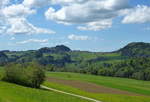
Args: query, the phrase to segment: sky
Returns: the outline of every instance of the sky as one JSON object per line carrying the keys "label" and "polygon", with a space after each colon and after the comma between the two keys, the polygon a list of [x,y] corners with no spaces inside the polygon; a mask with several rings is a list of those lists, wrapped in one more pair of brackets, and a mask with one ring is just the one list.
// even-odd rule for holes
{"label": "sky", "polygon": [[58,45],[65,45],[69,47],[73,50],[79,50],[99,52],[108,52],[120,49],[129,43],[134,42],[146,42],[150,43],[150,0],[0,0],[0,50],[9,50],[14,51],[31,50],[38,49],[44,47],[52,47]]}

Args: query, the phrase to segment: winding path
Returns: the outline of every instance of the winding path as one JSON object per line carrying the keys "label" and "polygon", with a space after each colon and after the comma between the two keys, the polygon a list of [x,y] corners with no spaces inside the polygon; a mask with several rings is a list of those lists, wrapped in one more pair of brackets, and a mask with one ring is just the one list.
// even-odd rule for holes
{"label": "winding path", "polygon": [[92,98],[90,98],[83,96],[75,94],[62,91],[55,89],[47,87],[42,85],[41,87],[45,89],[49,90],[60,93],[72,96],[76,97],[90,101],[97,102],[101,102],[103,101],[96,100]]}

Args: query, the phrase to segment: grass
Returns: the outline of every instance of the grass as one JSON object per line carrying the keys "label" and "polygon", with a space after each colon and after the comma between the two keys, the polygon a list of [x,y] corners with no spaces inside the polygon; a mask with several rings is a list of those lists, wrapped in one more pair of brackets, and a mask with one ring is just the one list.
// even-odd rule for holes
{"label": "grass", "polygon": [[89,102],[91,101],[84,100],[74,97],[67,95],[54,92],[50,91],[43,90],[37,89],[35,89],[24,87],[17,85],[4,82],[0,81],[0,102],[71,102],[69,101],[74,102]]}
{"label": "grass", "polygon": [[69,52],[69,56],[70,54],[73,61],[86,61],[98,58],[99,57],[103,57],[107,58],[107,59],[112,61],[115,60],[121,60],[122,58],[120,54],[118,53],[98,53],[86,52],[78,51],[80,52],[77,51],[75,52]]}
{"label": "grass", "polygon": [[[21,86],[14,84],[9,83],[1,81],[0,82],[0,102],[70,102],[71,99],[71,102],[90,102],[90,101],[85,100],[75,97],[67,95],[54,92],[50,91],[43,90],[41,89],[37,89],[29,88]],[[3,71],[1,67],[0,68],[0,78],[1,80],[1,76]]]}
{"label": "grass", "polygon": [[[50,91],[42,90],[38,89],[34,89],[21,86],[0,81],[0,102],[71,102],[88,102],[90,101],[80,99],[75,97],[58,93]],[[133,92],[145,95],[150,95],[150,81],[143,81],[130,79],[120,78],[107,77],[99,76],[87,75],[75,73],[55,72],[47,72],[47,76],[54,77],[67,80],[76,80],[88,82],[113,88],[124,90],[131,92]],[[72,87],[68,85],[59,84],[50,82],[45,82],[44,85],[49,87],[64,91],[92,98],[99,100],[103,102],[150,102],[150,97],[146,96],[134,96],[122,95],[112,94],[96,93],[86,92],[80,89]],[[3,71],[1,67],[0,69],[0,76],[2,72]]]}
{"label": "grass", "polygon": [[139,96],[131,96],[123,95],[107,94],[99,94],[86,92],[80,89],[75,88],[70,86],[60,84],[49,82],[45,82],[44,84],[45,86],[53,88],[67,92],[68,92],[84,96],[92,98],[99,100],[103,102],[149,102],[150,98],[149,97]]}
{"label": "grass", "polygon": [[94,83],[98,85],[101,85],[112,88],[123,90],[136,93],[146,95],[150,95],[150,81],[145,81],[130,79],[122,78],[108,77],[100,76],[88,75],[73,73],[57,72],[49,72],[48,71],[47,76],[59,78],[67,80],[76,80],[88,82]]}

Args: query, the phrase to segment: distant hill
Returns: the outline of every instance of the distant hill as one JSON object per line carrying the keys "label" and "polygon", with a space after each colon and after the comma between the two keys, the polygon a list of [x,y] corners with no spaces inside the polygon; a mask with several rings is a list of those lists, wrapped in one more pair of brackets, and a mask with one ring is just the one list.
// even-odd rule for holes
{"label": "distant hill", "polygon": [[55,53],[68,52],[72,50],[68,47],[63,45],[57,45],[59,46],[48,48],[50,47],[46,47],[39,49],[40,52],[45,53]]}
{"label": "distant hill", "polygon": [[138,79],[143,80],[150,80],[150,43],[138,42],[134,42],[129,44],[117,51],[111,52],[97,52],[79,51],[75,51],[64,45],[59,45],[55,47],[45,47],[37,50],[19,51],[11,51],[5,50],[0,52],[0,65],[5,65],[8,63],[26,63],[34,61],[44,66],[50,71],[58,71],[88,73],[96,75],[112,76],[119,77],[125,77]]}
{"label": "distant hill", "polygon": [[102,53],[100,52],[96,52],[78,51],[74,51],[72,50],[68,47],[64,45],[60,45],[53,47],[44,47],[40,49],[36,50],[20,51],[13,51],[5,50],[0,52],[0,65],[7,62],[15,62],[22,63],[26,62],[37,61],[44,64],[45,65],[50,64],[61,65],[61,66],[66,64],[67,63],[75,63],[78,65],[82,62],[96,63],[107,62],[114,62],[123,60],[134,57],[150,57],[150,43],[138,42],[134,42],[132,43],[131,43],[117,51],[113,52]]}
{"label": "distant hill", "polygon": [[150,57],[150,43],[138,42],[135,42],[131,43],[126,46],[118,51],[119,53],[120,51],[123,56],[134,57]]}

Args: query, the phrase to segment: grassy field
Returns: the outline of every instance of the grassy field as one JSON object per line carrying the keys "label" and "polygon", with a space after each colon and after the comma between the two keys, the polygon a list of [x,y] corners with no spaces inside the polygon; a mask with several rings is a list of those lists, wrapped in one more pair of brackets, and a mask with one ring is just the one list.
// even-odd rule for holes
{"label": "grassy field", "polygon": [[124,95],[110,94],[106,94],[98,93],[100,94],[94,93],[86,92],[80,89],[72,87],[67,85],[59,84],[51,82],[45,82],[44,84],[45,86],[53,88],[67,92],[68,92],[84,96],[99,100],[103,102],[149,102],[150,98],[146,96],[132,96]]}
{"label": "grassy field", "polygon": [[[129,79],[121,78],[116,78],[99,76],[87,75],[74,73],[56,72],[47,72],[47,76],[52,78],[56,78],[65,80],[69,81],[72,80],[76,81],[80,81],[84,83],[94,83],[92,84],[108,87],[115,89],[124,90],[129,92],[133,92],[141,95],[138,96],[121,94],[103,93],[98,93],[88,92],[84,90],[74,87],[69,85],[46,81],[45,82],[43,85],[63,91],[80,95],[99,100],[103,102],[150,102],[150,96],[149,98],[150,92],[150,82],[148,81],[142,81]],[[50,91],[43,90],[39,89],[34,89],[21,86],[0,81],[0,102],[71,102],[88,102],[90,101],[80,99],[78,98],[67,95],[62,94]],[[0,72],[1,74],[3,70],[0,67]]]}
{"label": "grassy field", "polygon": [[[73,102],[91,102],[86,100],[85,100],[71,96],[58,93],[50,91],[43,90],[41,89],[37,89],[29,88],[21,86],[14,84],[9,83],[1,81],[0,82],[0,102],[69,102],[71,100]],[[0,78],[1,76],[3,71],[1,67],[0,70]]]}
{"label": "grassy field", "polygon": [[54,72],[55,73],[51,72],[53,73],[48,72],[47,75],[47,76],[59,78],[67,80],[76,80],[88,82],[93,83],[98,85],[102,85],[104,86],[113,88],[127,91],[136,93],[146,95],[150,95],[150,81],[145,81],[130,79],[122,78],[108,77],[98,76],[88,75],[73,73],[65,73],[59,72],[61,73],[57,72],[56,73]]}
{"label": "grassy field", "polygon": [[48,72],[47,75],[47,76],[59,79],[67,80],[71,81],[70,80],[80,81],[83,82],[94,83],[94,84],[103,86],[108,87],[115,89],[117,89],[133,93],[140,94],[139,96],[120,94],[102,93],[96,93],[88,92],[72,86],[64,84],[62,84],[55,82],[50,82],[48,81],[43,84],[46,85],[46,86],[61,90],[68,92],[69,92],[81,95],[103,101],[104,102],[150,102],[150,96],[149,98],[150,92],[150,82],[148,81],[143,81],[130,79],[120,78],[105,77],[101,76],[86,75],[74,73],[62,73],[56,72],[52,73]]}
{"label": "grassy field", "polygon": [[74,97],[71,96],[58,93],[44,90],[36,89],[28,88],[17,85],[4,82],[0,81],[0,102],[70,102],[71,99],[71,102],[90,102],[85,100],[84,100]]}

